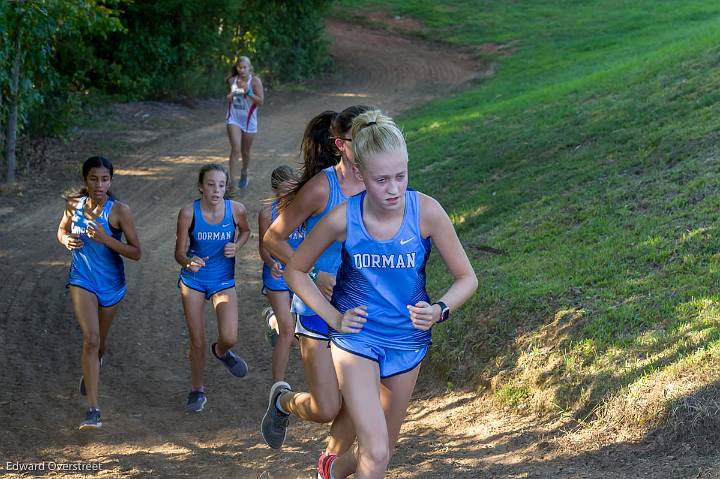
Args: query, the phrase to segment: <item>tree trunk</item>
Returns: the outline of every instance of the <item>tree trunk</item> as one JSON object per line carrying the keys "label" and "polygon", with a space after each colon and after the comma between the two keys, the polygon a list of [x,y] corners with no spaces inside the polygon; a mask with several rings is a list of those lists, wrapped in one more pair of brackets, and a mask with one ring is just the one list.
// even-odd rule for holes
{"label": "tree trunk", "polygon": [[8,107],[8,116],[5,146],[5,157],[7,164],[7,169],[6,182],[13,185],[16,181],[15,170],[16,172],[16,151],[17,129],[17,118],[19,94],[19,79],[20,75],[22,54],[21,49],[21,21],[19,20],[16,32],[15,53],[11,75],[11,84]]}

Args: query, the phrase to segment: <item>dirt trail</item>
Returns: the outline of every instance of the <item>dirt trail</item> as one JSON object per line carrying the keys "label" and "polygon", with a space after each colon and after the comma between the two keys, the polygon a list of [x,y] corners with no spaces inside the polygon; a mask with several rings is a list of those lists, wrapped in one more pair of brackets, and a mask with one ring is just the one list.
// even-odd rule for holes
{"label": "dirt trail", "polygon": [[[69,185],[58,181],[43,194],[31,194],[0,209],[0,358],[3,364],[0,403],[0,470],[6,478],[23,476],[6,468],[7,463],[76,463],[92,461],[101,465],[97,477],[172,477],[313,478],[314,462],[322,447],[328,427],[292,421],[285,448],[279,454],[264,445],[258,431],[270,383],[270,352],[264,341],[258,313],[266,303],[260,292],[260,260],[256,250],[257,208],[268,190],[268,173],[277,165],[295,161],[302,132],[307,120],[324,109],[340,110],[355,103],[374,103],[392,114],[463,87],[482,74],[480,66],[442,47],[345,24],[328,24],[338,75],[332,80],[304,85],[301,92],[268,92],[268,102],[260,113],[260,132],[255,143],[250,188],[240,199],[248,208],[254,234],[239,256],[237,276],[240,317],[240,340],[235,349],[248,359],[252,373],[243,381],[233,378],[210,357],[206,371],[208,406],[202,414],[190,417],[182,411],[189,384],[188,342],[176,285],[178,267],[173,260],[175,219],[178,209],[195,197],[196,170],[209,160],[225,163],[228,150],[221,103],[204,104],[194,111],[198,118],[217,118],[180,135],[163,136],[150,131],[138,147],[114,155],[118,172],[113,188],[134,212],[145,256],[140,263],[125,262],[129,291],[113,327],[102,376],[100,400],[105,424],[101,431],[89,433],[76,430],[85,404],[77,392],[81,336],[73,316],[65,285],[69,256],[53,239],[63,205],[57,194]],[[642,459],[599,474],[610,462],[605,453],[580,457],[536,447],[558,431],[556,425],[528,419],[521,421],[493,411],[481,412],[472,394],[420,394],[412,406],[390,477],[414,478],[439,477],[628,477],[643,467]],[[291,383],[302,387],[302,372],[295,350],[288,377]],[[208,339],[216,334],[214,315],[206,308]],[[46,471],[29,474],[85,478],[85,474]],[[695,464],[694,475],[713,468],[710,460]],[[683,477],[673,465],[663,477]],[[78,160],[96,152],[90,149],[76,152]]]}

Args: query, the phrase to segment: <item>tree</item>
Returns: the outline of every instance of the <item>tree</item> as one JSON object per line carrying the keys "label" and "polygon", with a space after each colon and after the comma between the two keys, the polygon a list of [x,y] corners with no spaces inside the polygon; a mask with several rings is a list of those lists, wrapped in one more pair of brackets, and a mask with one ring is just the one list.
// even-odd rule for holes
{"label": "tree", "polygon": [[0,74],[0,90],[3,98],[8,98],[4,104],[0,99],[0,110],[5,120],[5,141],[4,156],[6,164],[6,183],[16,182],[16,159],[15,151],[18,131],[23,125],[19,121],[32,106],[43,102],[45,93],[38,85],[45,85],[47,91],[57,80],[57,75],[53,68],[53,55],[57,41],[64,35],[87,30],[101,34],[122,29],[116,10],[107,5],[117,4],[93,0],[12,0],[0,7],[0,24],[5,26],[0,32],[4,47],[0,47],[0,69],[10,74]]}

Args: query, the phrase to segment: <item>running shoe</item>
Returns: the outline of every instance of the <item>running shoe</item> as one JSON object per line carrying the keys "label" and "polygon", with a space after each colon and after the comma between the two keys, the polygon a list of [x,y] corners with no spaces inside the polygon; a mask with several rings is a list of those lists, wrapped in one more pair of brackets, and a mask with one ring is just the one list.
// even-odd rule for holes
{"label": "running shoe", "polygon": [[244,359],[230,350],[227,351],[224,357],[219,357],[215,351],[217,343],[213,343],[211,348],[214,356],[223,363],[228,370],[235,376],[241,378],[246,376],[248,371],[248,366]]}
{"label": "running shoe", "polygon": [[206,394],[202,391],[191,391],[188,396],[188,397],[185,409],[187,413],[198,413],[202,411],[207,401]]}
{"label": "running shoe", "polygon": [[[81,376],[80,384],[79,387],[79,391],[82,396],[86,396],[87,394],[85,385],[84,380],[84,376]],[[101,367],[103,363],[103,359],[104,358],[100,357],[99,362],[99,367]]]}
{"label": "running shoe", "polygon": [[238,184],[239,188],[243,189],[247,188],[249,183],[249,179],[247,174],[241,174],[241,177]]}
{"label": "running shoe", "polygon": [[285,414],[277,408],[276,403],[281,394],[291,391],[290,385],[283,381],[274,383],[270,391],[268,407],[261,423],[261,433],[263,438],[267,445],[274,449],[279,449],[283,446],[286,436],[287,428],[289,420],[289,414]]}
{"label": "running shoe", "polygon": [[332,479],[331,471],[332,465],[337,457],[335,454],[322,453],[319,458],[317,464],[317,479]]}
{"label": "running shoe", "polygon": [[275,345],[279,336],[279,334],[276,329],[277,325],[277,321],[275,317],[274,313],[271,307],[265,307],[261,313],[261,317],[266,327],[265,337],[267,341],[273,349]]}
{"label": "running shoe", "polygon": [[94,408],[90,408],[86,411],[85,418],[81,423],[79,427],[80,430],[97,429],[102,427],[101,415],[100,410]]}

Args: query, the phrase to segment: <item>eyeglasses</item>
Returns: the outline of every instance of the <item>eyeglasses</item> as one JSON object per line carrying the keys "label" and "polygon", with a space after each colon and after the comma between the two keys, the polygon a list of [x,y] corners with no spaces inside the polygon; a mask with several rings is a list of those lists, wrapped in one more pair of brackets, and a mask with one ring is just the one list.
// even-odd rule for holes
{"label": "eyeglasses", "polygon": [[351,138],[337,137],[333,137],[333,140],[341,140],[345,141],[352,142],[352,140]]}

